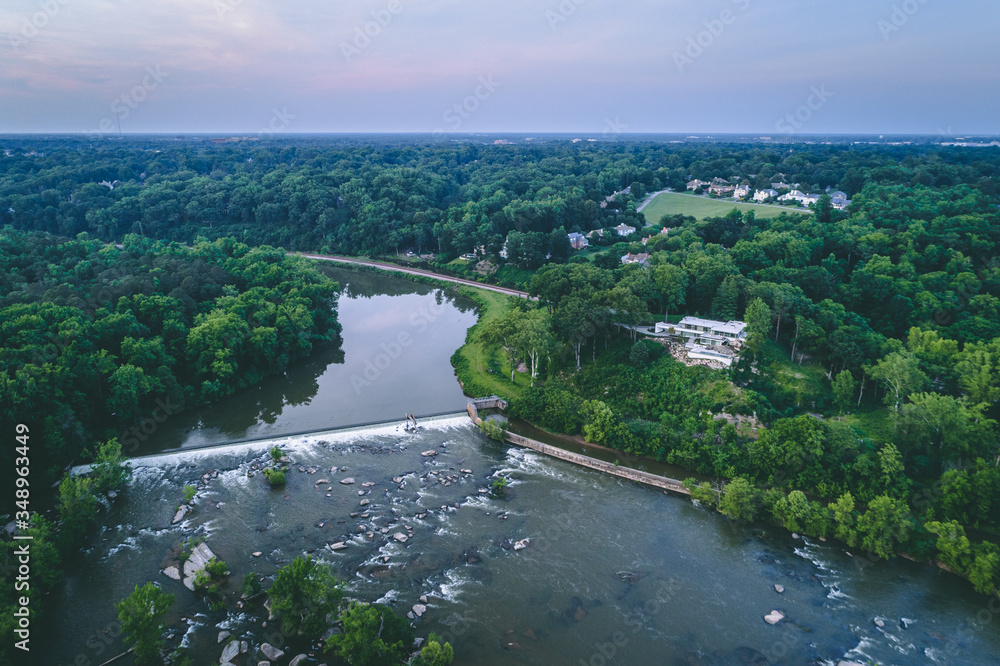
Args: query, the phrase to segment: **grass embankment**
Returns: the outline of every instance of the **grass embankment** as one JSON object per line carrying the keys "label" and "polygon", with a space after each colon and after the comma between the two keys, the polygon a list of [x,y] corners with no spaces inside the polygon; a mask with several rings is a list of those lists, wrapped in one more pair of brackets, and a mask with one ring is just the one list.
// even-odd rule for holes
{"label": "grass embankment", "polygon": [[[486,324],[501,317],[510,309],[513,297],[494,292],[464,286],[459,289],[460,294],[476,302],[479,307],[479,318],[477,324],[468,330],[465,343],[452,357],[452,364],[467,396],[472,397],[483,397],[495,394],[509,400],[521,397],[524,386],[511,383],[509,379],[511,368],[504,354],[486,344],[481,337]],[[526,384],[528,379],[522,379]]]}
{"label": "grass embankment", "polygon": [[753,210],[758,218],[768,219],[777,218],[782,212],[810,214],[810,210],[740,203],[733,200],[714,199],[698,196],[672,192],[659,194],[642,212],[649,224],[657,224],[664,215],[682,214],[701,220],[713,217],[725,217],[735,208],[743,212]]}

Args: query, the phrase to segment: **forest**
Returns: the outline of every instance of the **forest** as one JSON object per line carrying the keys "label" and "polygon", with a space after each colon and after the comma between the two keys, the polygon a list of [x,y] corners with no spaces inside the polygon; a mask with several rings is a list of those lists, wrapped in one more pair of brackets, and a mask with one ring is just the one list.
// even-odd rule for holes
{"label": "forest", "polygon": [[[1000,586],[1000,453],[997,422],[1000,417],[999,150],[916,145],[606,142],[475,143],[393,142],[299,137],[280,141],[221,143],[160,138],[96,141],[23,138],[9,141],[0,165],[2,272],[3,419],[34,413],[54,462],[67,461],[97,434],[96,415],[134,421],[165,396],[186,408],[245,387],[337,335],[336,317],[328,307],[335,288],[275,247],[406,260],[408,253],[435,270],[528,289],[538,303],[484,302],[484,318],[468,336],[477,354],[457,353],[452,361],[468,395],[497,393],[511,399],[511,414],[556,432],[683,466],[718,482],[691,484],[693,494],[737,520],[767,520],[810,536],[837,538],[876,557],[935,559],[990,594]],[[775,180],[801,184],[803,191],[843,190],[853,202],[837,211],[825,195],[808,215],[790,210],[769,221],[741,212],[703,220],[674,215],[648,221],[637,210],[649,193],[718,177],[763,189]],[[686,366],[629,328],[687,314],[748,322],[747,350],[728,371]],[[605,230],[584,252],[570,249],[566,233]],[[648,252],[647,264],[621,265],[621,255]],[[622,238],[611,229],[624,223],[638,230]]]}

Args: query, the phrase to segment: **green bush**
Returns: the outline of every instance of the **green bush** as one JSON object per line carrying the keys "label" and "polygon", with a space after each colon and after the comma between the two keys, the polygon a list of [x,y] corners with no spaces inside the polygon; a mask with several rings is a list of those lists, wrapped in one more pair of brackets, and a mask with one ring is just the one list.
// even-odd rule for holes
{"label": "green bush", "polygon": [[263,472],[271,488],[284,486],[286,482],[286,477],[284,472],[275,468],[265,468]]}
{"label": "green bush", "polygon": [[499,422],[493,419],[483,419],[479,426],[484,435],[493,440],[498,441],[504,441],[507,433],[508,423],[506,420]]}
{"label": "green bush", "polygon": [[284,452],[279,446],[275,445],[269,451],[271,458],[276,462],[280,460],[284,456]]}
{"label": "green bush", "polygon": [[185,485],[183,489],[183,499],[184,503],[188,503],[194,498],[197,493],[197,488],[192,485]]}

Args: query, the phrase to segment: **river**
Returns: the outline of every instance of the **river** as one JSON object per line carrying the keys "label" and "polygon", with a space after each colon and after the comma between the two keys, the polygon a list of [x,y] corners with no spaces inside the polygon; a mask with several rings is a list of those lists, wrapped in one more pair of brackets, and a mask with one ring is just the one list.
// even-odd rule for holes
{"label": "river", "polygon": [[[403,613],[426,595],[428,612],[416,622],[419,636],[434,631],[453,642],[457,664],[836,664],[840,659],[887,664],[988,664],[1000,662],[1000,617],[962,580],[932,567],[902,560],[872,564],[846,553],[841,545],[794,538],[781,529],[738,525],[683,498],[485,439],[463,415],[424,420],[416,434],[394,424],[288,438],[279,442],[293,461],[285,490],[271,490],[255,469],[266,459],[270,441],[165,453],[136,460],[134,478],[50,599],[46,650],[37,664],[99,664],[124,650],[112,606],[136,585],[153,579],[177,598],[166,621],[196,664],[219,663],[218,632],[224,629],[251,645],[233,664],[258,664],[257,646],[266,641],[289,649],[280,666],[310,647],[263,624],[267,614],[254,606],[236,608],[239,583],[249,571],[266,577],[304,551],[330,564],[353,598],[391,603]],[[403,412],[429,413],[461,410],[465,403],[447,360],[474,319],[470,303],[394,278],[331,270],[346,285],[339,307],[344,329],[343,351],[317,356],[261,387],[192,415],[170,419],[149,443],[161,450],[253,436],[402,417]],[[184,539],[200,536],[231,569],[227,610],[213,613],[199,597],[160,573]],[[193,512],[177,525],[170,523],[185,484],[201,484]],[[413,338],[393,360],[378,359],[403,332]],[[498,475],[511,479],[504,497],[483,492]],[[788,617],[775,627],[764,623],[763,615],[776,608]],[[369,362],[384,366],[359,385]],[[523,551],[509,549],[511,541],[530,539]],[[334,553],[326,546],[341,540],[348,548]],[[307,664],[338,662],[316,657]]]}

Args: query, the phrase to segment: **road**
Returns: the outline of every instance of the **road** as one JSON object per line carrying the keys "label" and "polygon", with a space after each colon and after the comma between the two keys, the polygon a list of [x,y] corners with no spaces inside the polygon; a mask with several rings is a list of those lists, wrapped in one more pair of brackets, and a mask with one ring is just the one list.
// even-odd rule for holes
{"label": "road", "polygon": [[421,269],[403,267],[388,263],[340,256],[300,253],[302,257],[316,260],[370,267],[388,271],[397,272],[411,275],[431,277],[438,280],[469,286],[502,294],[531,299],[530,295],[526,292],[482,283],[474,281],[441,274]]}

